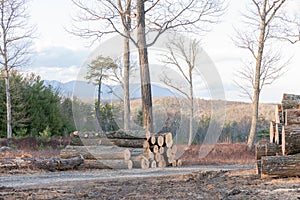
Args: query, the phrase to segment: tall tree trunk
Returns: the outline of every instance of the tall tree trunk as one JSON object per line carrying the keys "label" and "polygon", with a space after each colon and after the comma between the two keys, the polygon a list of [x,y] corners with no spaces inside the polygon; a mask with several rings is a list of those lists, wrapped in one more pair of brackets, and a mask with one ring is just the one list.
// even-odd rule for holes
{"label": "tall tree trunk", "polygon": [[255,135],[257,131],[258,115],[259,106],[260,86],[260,77],[262,61],[264,48],[265,41],[266,23],[266,11],[267,1],[265,0],[264,2],[262,14],[263,17],[261,21],[261,25],[259,41],[258,52],[256,60],[255,76],[254,91],[252,106],[252,120],[251,127],[247,143],[248,150],[251,150],[253,146]]}
{"label": "tall tree trunk", "polygon": [[9,76],[9,72],[6,66],[5,73],[6,73],[5,76],[5,80],[6,96],[6,101],[7,117],[7,138],[11,138],[12,136],[12,122],[11,105],[11,100],[10,85]]}
{"label": "tall tree trunk", "polygon": [[[131,5],[127,5],[128,9],[126,11],[125,19],[126,23],[126,27],[124,29],[124,33],[125,31],[126,38],[124,38],[124,130],[129,130],[130,128],[130,98],[129,91],[130,63],[130,46],[129,41],[131,25],[131,20],[130,16],[131,8],[130,10]],[[132,4],[131,3],[130,0],[128,3]]]}
{"label": "tall tree trunk", "polygon": [[191,66],[189,70],[190,84],[189,82],[190,86],[190,92],[189,90],[190,96],[190,111],[189,128],[189,136],[188,145],[191,145],[193,140],[193,126],[194,110],[194,104],[193,87],[192,70]]}
{"label": "tall tree trunk", "polygon": [[152,114],[152,102],[151,87],[150,76],[148,59],[148,55],[146,42],[145,23],[145,13],[144,0],[137,0],[137,41],[139,56],[140,71],[141,85],[142,103],[143,121],[143,125],[144,129],[151,132],[153,127],[152,126],[153,121],[151,120],[153,119]]}
{"label": "tall tree trunk", "polygon": [[98,92],[97,96],[98,95],[97,99],[96,114],[97,122],[100,123],[100,114],[101,98],[101,89],[102,83],[101,79],[103,78],[100,78],[100,80],[98,84]]}

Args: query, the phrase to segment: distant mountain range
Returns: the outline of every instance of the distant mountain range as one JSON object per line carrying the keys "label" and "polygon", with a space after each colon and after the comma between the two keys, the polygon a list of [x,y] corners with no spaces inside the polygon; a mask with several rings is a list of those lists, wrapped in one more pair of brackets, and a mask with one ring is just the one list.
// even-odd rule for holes
{"label": "distant mountain range", "polygon": [[[75,96],[81,99],[96,97],[97,93],[97,86],[91,83],[83,81],[72,81],[64,83],[54,80],[44,80],[44,84],[47,86],[51,86],[54,90],[58,90],[61,95],[69,97]],[[119,85],[114,86],[110,86],[102,83],[101,89],[102,93],[101,94],[101,99],[116,99],[123,98],[123,88]],[[155,85],[152,85],[152,98],[165,97],[174,97],[177,95],[167,88]],[[141,98],[141,89],[139,84],[132,84],[130,87],[130,99],[137,99]]]}

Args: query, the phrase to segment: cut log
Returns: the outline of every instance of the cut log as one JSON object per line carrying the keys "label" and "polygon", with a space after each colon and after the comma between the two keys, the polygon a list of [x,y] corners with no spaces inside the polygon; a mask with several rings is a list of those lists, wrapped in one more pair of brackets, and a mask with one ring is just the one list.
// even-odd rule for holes
{"label": "cut log", "polygon": [[133,162],[130,160],[85,160],[83,165],[79,168],[86,169],[132,169],[133,166]]}
{"label": "cut log", "polygon": [[157,143],[159,147],[162,147],[164,144],[164,136],[162,135],[158,135],[157,139]]}
{"label": "cut log", "polygon": [[300,99],[296,99],[294,100],[282,100],[282,106],[283,110],[290,109],[295,109],[299,108],[300,103]]}
{"label": "cut log", "polygon": [[166,153],[167,157],[173,156],[172,155],[172,148],[167,148]]}
{"label": "cut log", "polygon": [[148,150],[146,150],[142,148],[129,148],[129,150],[132,158],[133,157],[134,157],[142,155],[148,152],[146,151]]}
{"label": "cut log", "polygon": [[141,160],[143,156],[144,155],[140,155],[138,156],[132,156],[131,159],[133,167],[134,168],[141,168]]}
{"label": "cut log", "polygon": [[154,160],[155,158],[155,156],[153,152],[149,150],[148,149],[146,158],[150,160]]}
{"label": "cut log", "polygon": [[300,109],[286,109],[285,112],[285,125],[288,126],[286,125],[300,124]]}
{"label": "cut log", "polygon": [[166,166],[166,161],[162,158],[158,163],[158,167],[161,168],[165,168]]}
{"label": "cut log", "polygon": [[144,140],[143,145],[144,150],[145,149],[149,149],[150,148],[150,144],[149,144],[148,140]]}
{"label": "cut log", "polygon": [[86,138],[88,139],[82,138],[81,140],[83,145],[85,146],[89,146],[104,145],[111,145],[113,144],[109,141],[106,140],[108,139],[104,139],[98,138],[94,139]]}
{"label": "cut log", "polygon": [[152,145],[156,144],[156,139],[155,135],[152,135],[150,139],[150,144]]}
{"label": "cut log", "polygon": [[282,154],[285,155],[297,154],[300,153],[300,126],[290,125],[292,126],[284,126],[282,132]]}
{"label": "cut log", "polygon": [[171,148],[171,151],[173,155],[176,155],[177,151],[178,150],[177,145],[173,145]]}
{"label": "cut log", "polygon": [[74,169],[80,166],[84,161],[83,157],[79,157],[67,159],[54,158],[46,159],[35,159],[33,162],[34,166],[40,169],[42,169],[50,171],[55,171],[59,170],[60,171],[65,170],[69,170]]}
{"label": "cut log", "polygon": [[262,156],[272,156],[279,155],[281,149],[280,149],[278,144],[272,143],[268,143],[264,144],[257,144],[256,147],[256,160],[260,160]]}
{"label": "cut log", "polygon": [[159,154],[164,154],[165,152],[165,148],[163,147],[159,147]]}
{"label": "cut log", "polygon": [[270,124],[270,133],[269,131],[270,137],[270,143],[274,143],[275,141],[275,129],[276,123],[273,121],[271,121]]}
{"label": "cut log", "polygon": [[153,148],[153,153],[157,154],[159,152],[159,148],[158,145],[154,145]]}
{"label": "cut log", "polygon": [[129,160],[131,155],[131,154],[128,148],[119,147],[115,146],[67,146],[65,149],[61,150],[60,155],[61,158],[70,158],[77,157],[81,155],[82,155],[84,159],[89,159],[110,160]]}
{"label": "cut log", "polygon": [[151,168],[157,168],[157,163],[154,159],[152,162],[151,160]]}
{"label": "cut log", "polygon": [[120,147],[137,148],[143,148],[144,141],[147,141],[143,139],[110,139],[111,142],[115,145]]}
{"label": "cut log", "polygon": [[168,148],[170,148],[173,144],[173,140],[172,133],[170,132],[168,133],[166,133],[165,136],[165,143]]}
{"label": "cut log", "polygon": [[142,157],[141,162],[141,168],[144,169],[148,169],[150,167],[150,163],[148,159],[144,157]]}
{"label": "cut log", "polygon": [[183,165],[182,160],[178,159],[180,160],[177,160],[177,166],[180,167]]}
{"label": "cut log", "polygon": [[282,110],[283,112],[281,104],[277,104],[275,107],[275,123],[283,123],[283,113]]}
{"label": "cut log", "polygon": [[132,131],[117,130],[119,131],[114,131],[105,133],[107,137],[107,138],[112,139],[146,139],[146,131],[139,131],[141,130],[136,131],[130,130]]}
{"label": "cut log", "polygon": [[175,159],[172,164],[172,167],[176,167],[177,165],[177,161]]}
{"label": "cut log", "polygon": [[32,168],[33,164],[32,166],[33,159],[29,158],[31,159],[25,158],[17,157],[15,158],[4,158],[0,159],[0,169],[9,170],[15,169]]}
{"label": "cut log", "polygon": [[300,154],[294,154],[296,155],[280,156],[270,156],[262,157],[261,168],[261,176],[262,178],[271,177],[287,177],[300,176]]}
{"label": "cut log", "polygon": [[157,153],[155,155],[155,161],[158,162],[163,158],[161,154]]}
{"label": "cut log", "polygon": [[300,100],[300,95],[290,94],[288,94],[284,93],[283,96],[282,101],[287,100]]}

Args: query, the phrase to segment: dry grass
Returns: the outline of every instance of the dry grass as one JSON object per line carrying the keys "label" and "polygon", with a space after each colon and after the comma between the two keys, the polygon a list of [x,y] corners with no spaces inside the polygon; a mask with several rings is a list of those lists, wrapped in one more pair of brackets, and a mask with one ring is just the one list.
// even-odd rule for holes
{"label": "dry grass", "polygon": [[202,158],[199,157],[199,153],[200,145],[192,145],[189,149],[185,151],[181,158],[184,164],[189,165],[226,165],[237,164],[241,165],[248,164],[254,164],[255,162],[255,152],[253,151],[247,151],[247,146],[243,143],[244,144],[238,143],[240,144],[216,144],[212,150],[206,157]]}

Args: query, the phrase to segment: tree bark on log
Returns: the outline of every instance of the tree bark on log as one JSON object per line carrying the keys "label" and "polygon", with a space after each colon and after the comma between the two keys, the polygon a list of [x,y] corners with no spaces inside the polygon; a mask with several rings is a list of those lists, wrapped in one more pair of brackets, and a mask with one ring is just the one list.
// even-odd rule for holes
{"label": "tree bark on log", "polygon": [[300,124],[300,109],[286,109],[285,112],[285,125],[288,126],[286,125]]}
{"label": "tree bark on log", "polygon": [[89,159],[110,160],[129,160],[131,155],[131,154],[128,148],[124,148],[115,146],[67,146],[65,149],[61,150],[60,155],[61,158],[68,158],[77,157],[81,155],[82,155],[84,159]]}
{"label": "tree bark on log", "polygon": [[126,131],[122,130],[117,130],[119,131],[114,131],[105,133],[107,137],[107,138],[112,139],[146,139],[146,131],[134,131],[130,130]]}
{"label": "tree bark on log", "polygon": [[300,100],[300,95],[290,94],[288,94],[284,93],[283,96],[282,100]]}
{"label": "tree bark on log", "polygon": [[143,139],[110,139],[111,143],[115,145],[120,147],[137,148],[143,148],[144,141],[147,141]]}
{"label": "tree bark on log", "polygon": [[278,144],[272,143],[268,143],[264,144],[257,144],[256,147],[256,160],[260,160],[263,156],[272,156],[279,155],[281,149],[280,149]]}
{"label": "tree bark on log", "polygon": [[262,178],[273,177],[287,177],[300,176],[300,154],[294,154],[296,155],[280,156],[270,156],[262,157],[261,168],[261,176]]}
{"label": "tree bark on log", "polygon": [[80,167],[83,169],[132,169],[133,165],[133,162],[130,160],[85,160],[83,164]]}
{"label": "tree bark on log", "polygon": [[282,132],[282,154],[285,155],[297,154],[300,153],[300,126],[290,125],[292,126],[284,126]]}
{"label": "tree bark on log", "polygon": [[76,158],[62,159],[58,158],[42,159],[35,159],[33,162],[34,167],[38,167],[36,168],[52,171],[56,171],[69,170],[74,169],[80,166],[84,161],[83,157],[74,157]]}
{"label": "tree bark on log", "polygon": [[290,109],[295,109],[299,108],[300,104],[300,99],[296,99],[294,100],[282,100],[282,106],[283,110]]}

